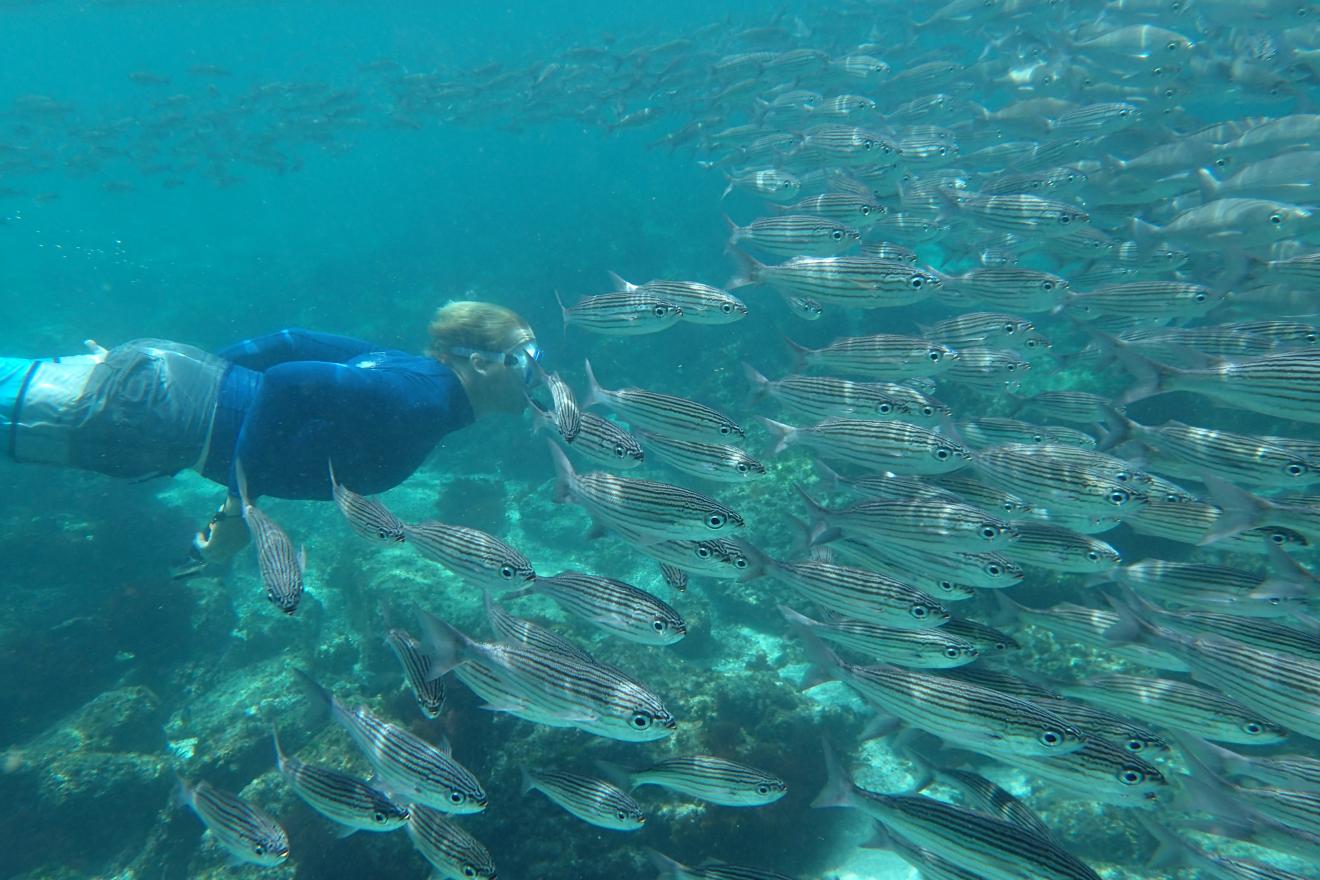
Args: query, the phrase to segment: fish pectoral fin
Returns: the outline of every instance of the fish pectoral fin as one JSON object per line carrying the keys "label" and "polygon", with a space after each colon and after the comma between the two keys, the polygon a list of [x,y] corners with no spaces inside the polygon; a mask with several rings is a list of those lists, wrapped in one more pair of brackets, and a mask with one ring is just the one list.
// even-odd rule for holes
{"label": "fish pectoral fin", "polygon": [[500,702],[486,702],[479,707],[485,710],[495,712],[500,712],[513,714],[524,713],[529,709],[529,704],[525,701],[505,700]]}
{"label": "fish pectoral fin", "polygon": [[336,837],[340,839],[346,838],[356,834],[359,829],[345,825],[337,825],[335,833]]}

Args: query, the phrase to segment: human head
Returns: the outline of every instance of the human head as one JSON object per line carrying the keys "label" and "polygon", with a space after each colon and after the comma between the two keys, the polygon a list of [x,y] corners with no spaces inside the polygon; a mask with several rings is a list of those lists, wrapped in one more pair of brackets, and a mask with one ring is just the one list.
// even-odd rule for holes
{"label": "human head", "polygon": [[534,332],[524,318],[512,310],[495,304],[473,301],[453,301],[438,309],[429,326],[430,343],[427,354],[453,368],[463,384],[478,418],[496,412],[520,413],[526,405],[527,376],[525,368],[535,371],[535,364],[528,364],[528,351],[539,356]]}

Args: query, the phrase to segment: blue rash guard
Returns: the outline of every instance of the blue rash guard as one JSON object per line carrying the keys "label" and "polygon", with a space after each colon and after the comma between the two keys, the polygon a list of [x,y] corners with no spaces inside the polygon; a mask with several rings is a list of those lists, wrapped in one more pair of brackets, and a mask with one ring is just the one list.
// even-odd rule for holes
{"label": "blue rash guard", "polygon": [[331,499],[328,464],[332,459],[338,480],[359,494],[376,494],[398,485],[415,471],[443,436],[474,421],[470,400],[454,371],[432,358],[379,348],[362,340],[293,328],[239,343],[217,353],[232,364],[221,383],[209,450],[201,474],[238,492],[234,463],[241,459],[251,497],[265,495],[293,499]]}

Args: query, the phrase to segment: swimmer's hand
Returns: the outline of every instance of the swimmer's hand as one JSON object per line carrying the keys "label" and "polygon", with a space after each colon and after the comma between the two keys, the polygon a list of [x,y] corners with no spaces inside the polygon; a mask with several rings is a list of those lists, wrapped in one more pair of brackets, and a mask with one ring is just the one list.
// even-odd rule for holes
{"label": "swimmer's hand", "polygon": [[187,557],[172,568],[172,575],[176,580],[198,575],[212,566],[223,566],[248,544],[250,537],[246,524],[242,519],[240,501],[235,497],[228,497],[208,522],[194,537]]}

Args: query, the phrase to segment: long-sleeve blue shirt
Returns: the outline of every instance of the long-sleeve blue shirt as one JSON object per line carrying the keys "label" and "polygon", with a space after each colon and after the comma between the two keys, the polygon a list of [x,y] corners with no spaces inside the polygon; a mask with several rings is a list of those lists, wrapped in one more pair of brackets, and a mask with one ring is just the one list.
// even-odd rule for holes
{"label": "long-sleeve blue shirt", "polygon": [[432,358],[379,348],[362,340],[293,328],[233,345],[217,353],[233,364],[222,382],[208,456],[202,470],[204,476],[227,485],[237,495],[234,461],[241,460],[251,497],[263,495],[297,499],[330,499],[328,464],[332,459],[338,480],[358,493],[373,494],[392,488],[413,473],[443,436],[474,421],[470,402],[455,372]]}

